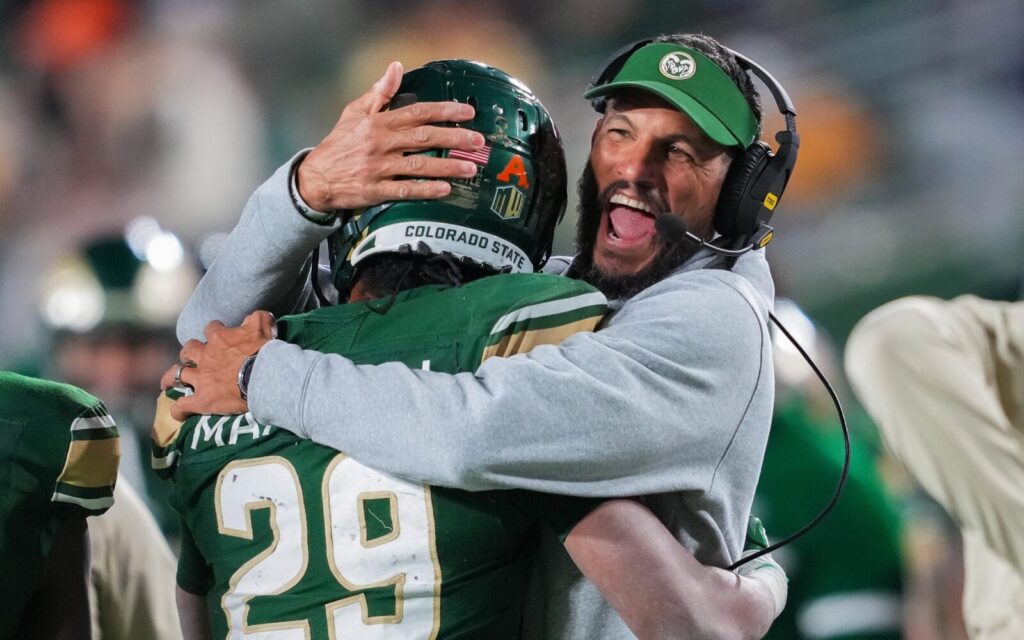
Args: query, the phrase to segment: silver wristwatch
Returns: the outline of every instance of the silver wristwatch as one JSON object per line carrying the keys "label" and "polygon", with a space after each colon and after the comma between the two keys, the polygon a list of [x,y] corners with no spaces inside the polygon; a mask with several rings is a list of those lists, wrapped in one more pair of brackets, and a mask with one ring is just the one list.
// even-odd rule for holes
{"label": "silver wristwatch", "polygon": [[248,387],[252,371],[258,352],[256,352],[244,359],[240,367],[237,376],[237,384],[242,401],[247,401],[248,395]]}

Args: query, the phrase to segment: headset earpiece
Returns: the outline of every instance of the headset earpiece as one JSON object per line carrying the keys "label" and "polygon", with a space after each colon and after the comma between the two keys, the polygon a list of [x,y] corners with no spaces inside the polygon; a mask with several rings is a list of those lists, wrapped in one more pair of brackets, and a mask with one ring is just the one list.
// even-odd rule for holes
{"label": "headset earpiece", "polygon": [[762,81],[771,93],[779,111],[784,116],[785,129],[774,134],[780,148],[774,153],[764,141],[757,140],[735,159],[725,179],[715,211],[714,224],[716,231],[736,245],[747,245],[751,243],[758,248],[765,246],[772,239],[773,229],[768,225],[796,163],[799,141],[795,121],[796,111],[786,91],[772,75],[754,61],[734,51],[730,51],[742,68]]}
{"label": "headset earpiece", "polygon": [[757,178],[763,171],[765,166],[773,157],[770,147],[762,141],[758,140],[734,158],[727,173],[717,202],[713,224],[716,231],[724,237],[749,237],[756,229],[762,204],[751,199],[750,191]]}

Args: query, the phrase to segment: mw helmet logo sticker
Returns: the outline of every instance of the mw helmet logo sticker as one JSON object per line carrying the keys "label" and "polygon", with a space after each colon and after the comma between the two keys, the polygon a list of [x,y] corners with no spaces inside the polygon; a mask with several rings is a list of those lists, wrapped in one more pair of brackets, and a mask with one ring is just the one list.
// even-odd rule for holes
{"label": "mw helmet logo sticker", "polygon": [[496,188],[494,197],[491,204],[491,210],[504,219],[514,219],[519,217],[523,210],[526,198],[524,193],[516,187],[510,186],[505,186]]}

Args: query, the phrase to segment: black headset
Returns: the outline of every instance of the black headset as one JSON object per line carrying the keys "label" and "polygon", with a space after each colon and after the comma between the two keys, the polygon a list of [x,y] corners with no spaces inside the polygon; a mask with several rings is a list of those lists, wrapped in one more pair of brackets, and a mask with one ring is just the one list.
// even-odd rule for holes
{"label": "black headset", "polygon": [[[797,159],[799,140],[795,122],[796,111],[786,91],[771,74],[754,61],[730,49],[722,47],[735,57],[741,68],[759,78],[769,89],[780,112],[785,118],[785,129],[774,134],[779,147],[775,153],[763,140],[756,140],[733,160],[720,192],[713,220],[715,230],[722,235],[731,248],[745,250],[762,247],[772,240],[773,230],[768,224],[787,184]],[[627,45],[608,58],[590,84],[591,89],[611,82],[632,54],[646,45],[656,42],[652,37]],[[592,100],[593,106],[600,112],[604,112],[605,96]]]}

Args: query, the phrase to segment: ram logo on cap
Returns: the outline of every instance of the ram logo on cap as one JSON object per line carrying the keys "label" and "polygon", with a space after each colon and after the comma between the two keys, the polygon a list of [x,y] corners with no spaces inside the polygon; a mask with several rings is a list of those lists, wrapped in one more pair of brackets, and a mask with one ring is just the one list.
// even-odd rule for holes
{"label": "ram logo on cap", "polygon": [[695,73],[696,67],[694,59],[687,53],[680,51],[676,51],[666,55],[660,60],[659,69],[664,76],[670,79],[677,80],[684,80],[690,77]]}

